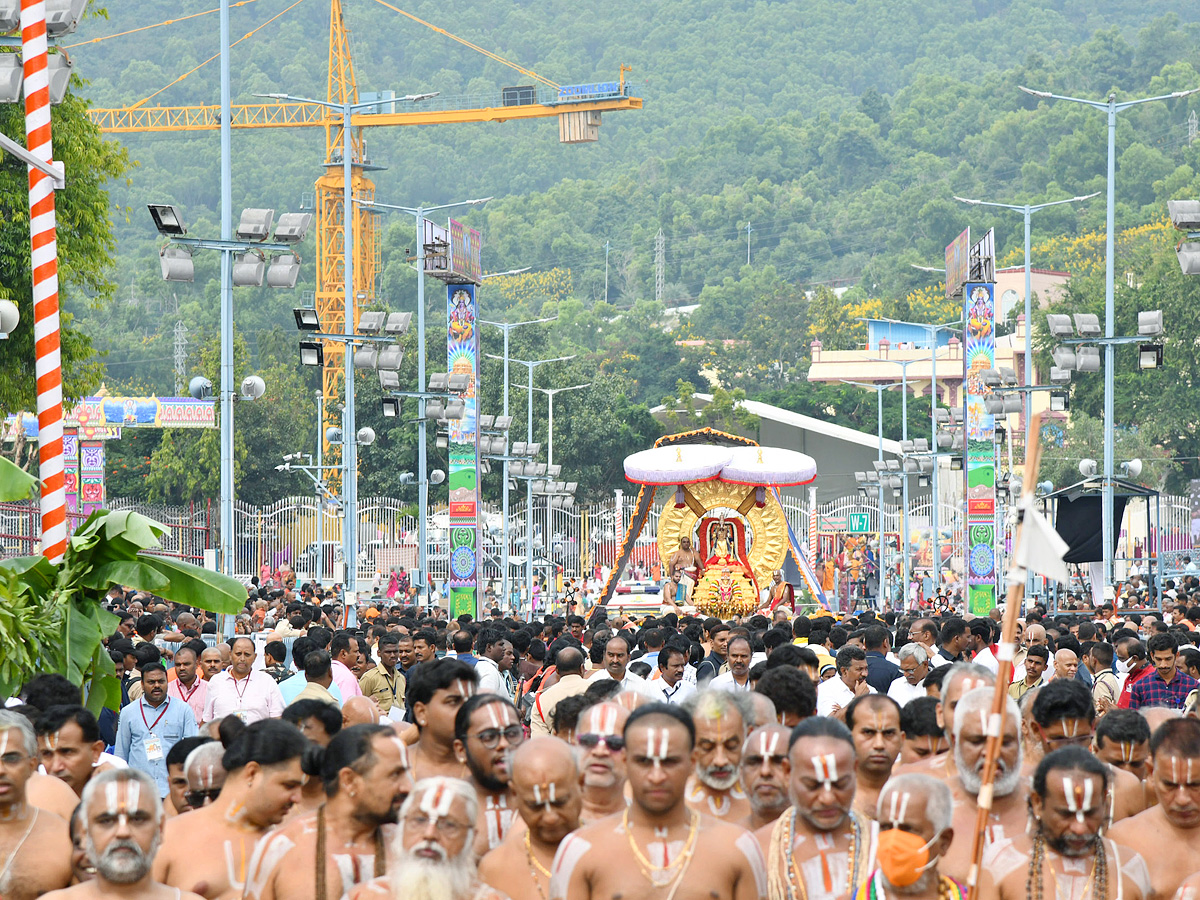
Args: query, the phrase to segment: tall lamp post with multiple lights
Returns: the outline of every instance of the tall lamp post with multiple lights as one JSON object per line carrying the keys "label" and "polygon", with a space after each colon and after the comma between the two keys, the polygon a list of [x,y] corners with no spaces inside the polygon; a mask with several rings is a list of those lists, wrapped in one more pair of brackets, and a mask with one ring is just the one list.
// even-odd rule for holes
{"label": "tall lamp post with multiple lights", "polygon": [[[1107,170],[1106,203],[1105,282],[1105,312],[1104,337],[1111,341],[1114,337],[1114,238],[1115,216],[1115,142],[1117,114],[1132,107],[1152,102],[1180,99],[1198,92],[1200,88],[1122,102],[1117,102],[1115,93],[1109,95],[1106,101],[1102,102],[1038,91],[1021,86],[1023,92],[1042,99],[1063,101],[1080,104],[1107,113]],[[1104,466],[1102,490],[1102,531],[1105,584],[1112,584],[1113,495],[1114,393],[1114,343],[1104,343]]]}

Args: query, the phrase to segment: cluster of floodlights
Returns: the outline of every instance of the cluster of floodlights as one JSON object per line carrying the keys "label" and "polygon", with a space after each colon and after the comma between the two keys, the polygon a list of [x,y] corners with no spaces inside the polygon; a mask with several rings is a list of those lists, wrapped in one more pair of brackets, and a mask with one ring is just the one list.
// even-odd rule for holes
{"label": "cluster of floodlights", "polygon": [[[1100,347],[1087,345],[1070,346],[1058,345],[1052,352],[1054,363],[1050,371],[1050,384],[1068,384],[1072,372],[1091,373],[1100,371],[1102,364]],[[1049,314],[1046,319],[1048,332],[1056,339],[1070,341],[1077,335],[1083,341],[1096,340],[1099,344],[1107,341],[1101,337],[1102,330],[1098,314],[1074,314],[1074,327],[1071,316],[1066,314]],[[1159,338],[1164,334],[1162,310],[1138,311],[1138,327],[1137,338],[1119,341]],[[1163,346],[1161,342],[1150,341],[1139,344],[1138,365],[1141,370],[1161,368],[1163,360]]]}
{"label": "cluster of floodlights", "polygon": [[[378,371],[381,387],[386,391],[400,388],[399,371],[403,360],[403,352],[400,344],[372,341],[364,342],[354,351],[353,368]],[[372,310],[360,312],[356,334],[374,338],[378,337],[398,339],[408,332],[412,317],[412,312],[391,312]],[[324,351],[322,341],[301,340],[299,344],[302,365],[321,368],[324,364]],[[300,307],[292,309],[297,327],[301,332],[318,332],[322,327],[315,307]]]}
{"label": "cluster of floodlights", "polygon": [[508,431],[512,428],[513,416],[505,416],[481,415],[478,420],[479,432],[479,439],[480,467],[482,474],[490,474],[492,467],[490,457],[502,458],[507,456],[508,444]]}
{"label": "cluster of floodlights", "polygon": [[[75,32],[87,4],[87,0],[45,0],[46,33],[50,42]],[[20,52],[0,52],[0,103],[15,103],[21,100],[23,93],[23,61]],[[64,50],[56,49],[47,56],[50,99],[53,105],[60,104],[66,95],[73,64]],[[12,32],[20,27],[21,0],[0,0],[0,35]]]}
{"label": "cluster of floodlights", "polygon": [[[291,290],[297,283],[301,261],[294,247],[304,240],[314,217],[309,213],[282,213],[275,222],[275,209],[249,208],[242,211],[235,233],[236,242],[245,245],[233,255],[232,280],[235,286],[262,286],[265,277],[268,287]],[[156,228],[161,235],[173,240],[160,250],[161,273],[164,280],[175,282],[193,282],[195,273],[193,255],[195,249],[222,249],[217,242],[186,239],[188,230],[179,209],[172,205],[149,204],[148,208]],[[253,245],[267,242],[274,228],[273,248],[269,262],[266,253]]]}
{"label": "cluster of floodlights", "polygon": [[[961,454],[963,447],[963,410],[958,407],[936,407],[934,414],[937,427],[936,440],[938,451]],[[962,469],[962,460],[961,455],[951,456],[951,468],[957,470]]]}
{"label": "cluster of floodlights", "polygon": [[[434,373],[429,376],[427,390],[423,395],[425,399],[425,418],[446,427],[451,420],[461,420],[465,414],[466,404],[460,395],[470,387],[470,375],[463,373]],[[382,413],[385,418],[400,418],[402,407],[402,396],[384,396],[382,400]],[[400,383],[391,384],[390,379],[386,389],[397,390]],[[384,372],[380,372],[382,384]],[[440,447],[446,446],[439,442]]]}

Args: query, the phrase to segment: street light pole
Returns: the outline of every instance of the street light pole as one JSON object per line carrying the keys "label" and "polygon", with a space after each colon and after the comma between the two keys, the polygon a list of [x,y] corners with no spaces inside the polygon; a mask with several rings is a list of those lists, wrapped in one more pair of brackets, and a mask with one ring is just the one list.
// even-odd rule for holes
{"label": "street light pole", "polygon": [[[531,621],[533,613],[533,595],[532,590],[534,573],[533,556],[533,495],[532,480],[526,480],[526,487],[526,585],[529,601],[529,616]],[[526,366],[528,371],[527,426],[527,443],[533,443],[533,386],[535,369],[543,365],[555,362],[566,361],[574,358],[573,354],[569,356],[542,360],[526,360],[512,359],[511,362]],[[510,360],[506,353],[504,358],[506,363]],[[488,354],[492,358],[496,358],[493,354]]]}
{"label": "street light pole", "polygon": [[[548,397],[548,454],[547,459],[548,465],[553,465],[553,404],[555,395],[562,392],[583,389],[591,386],[591,382],[562,388],[533,388]],[[518,387],[528,387],[525,385],[518,385]]]}
{"label": "street light pole", "polygon": [[[232,257],[228,251],[221,254],[220,285],[220,516],[220,547],[221,571],[231,577],[234,573],[234,533],[233,515],[234,493],[234,393],[235,389],[234,356]],[[223,242],[232,240],[231,112],[230,37],[229,0],[221,0],[220,23],[220,95],[221,107],[220,140],[221,172],[220,237]],[[234,635],[234,616],[224,616],[223,632],[228,638]]]}
{"label": "street light pole", "polygon": [[[503,460],[502,514],[503,566],[501,591],[506,603],[509,597],[509,566],[510,562],[509,523],[510,491],[509,461],[507,457]],[[557,316],[513,323],[506,323],[484,320],[480,320],[480,324],[499,328],[503,333],[504,344],[503,355],[503,416],[509,416],[509,335],[513,329],[526,325],[550,322]]]}
{"label": "street light pole", "polygon": [[[881,472],[878,494],[879,553],[878,560],[879,585],[879,603],[882,612],[886,599],[886,546],[884,524],[884,488]],[[877,420],[878,460],[881,464],[884,458],[883,441],[883,414],[882,393],[902,384],[900,383],[879,384],[846,380],[842,380],[841,383],[860,387],[875,391],[877,395]],[[815,508],[811,513],[815,515]]]}
{"label": "street light pole", "polygon": [[[1105,274],[1105,338],[1114,337],[1114,236],[1115,214],[1115,138],[1117,113],[1134,106],[1157,101],[1179,99],[1198,92],[1200,88],[1117,103],[1115,93],[1109,95],[1105,102],[1101,102],[1033,90],[1022,86],[1020,90],[1038,98],[1073,102],[1106,112],[1108,131],[1107,156]],[[1105,344],[1104,419],[1104,471],[1102,489],[1102,532],[1104,576],[1106,585],[1111,585],[1113,576],[1113,454],[1114,432],[1114,368],[1115,344]]]}

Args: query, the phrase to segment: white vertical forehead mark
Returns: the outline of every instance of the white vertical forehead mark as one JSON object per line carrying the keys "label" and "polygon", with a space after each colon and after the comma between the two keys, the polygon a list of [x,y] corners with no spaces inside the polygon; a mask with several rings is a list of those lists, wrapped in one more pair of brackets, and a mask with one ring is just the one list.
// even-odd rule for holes
{"label": "white vertical forehead mark", "polygon": [[463,696],[469,698],[475,693],[475,685],[465,679],[459,679],[457,682],[459,691]]}
{"label": "white vertical forehead mark", "polygon": [[550,782],[548,789],[548,794],[549,802],[552,803],[556,802],[556,783]]}
{"label": "white vertical forehead mark", "polygon": [[10,729],[6,729],[0,732],[0,756],[3,756],[7,752],[9,741],[9,737]]}
{"label": "white vertical forehead mark", "polygon": [[533,785],[533,791],[535,804],[542,805],[544,801],[543,800],[542,792],[540,783]]}
{"label": "white vertical forehead mark", "polygon": [[407,769],[409,766],[407,746],[401,738],[397,737],[393,737],[392,740],[398,751],[400,756],[402,766]]}
{"label": "white vertical forehead mark", "polygon": [[1122,761],[1128,764],[1132,762],[1133,750],[1133,742],[1123,741],[1120,745]]}
{"label": "white vertical forehead mark", "polygon": [[60,731],[57,730],[47,735],[47,743],[49,748],[52,752],[58,749],[60,738]]}
{"label": "white vertical forehead mark", "polygon": [[428,815],[434,822],[447,815],[452,804],[454,795],[445,784],[438,784],[425,792],[421,800],[420,809]]}
{"label": "white vertical forehead mark", "polygon": [[1070,724],[1069,730],[1064,727],[1064,729],[1067,733],[1068,736],[1073,738],[1078,735],[1079,722],[1078,718],[1069,720]]}
{"label": "white vertical forehead mark", "polygon": [[661,769],[663,759],[667,756],[669,748],[669,728],[664,727],[648,727],[647,732],[647,756],[652,762],[653,767]]}
{"label": "white vertical forehead mark", "polygon": [[499,704],[492,703],[487,705],[485,709],[488,715],[488,719],[492,728],[499,730],[503,727],[501,724],[497,711]]}
{"label": "white vertical forehead mark", "polygon": [[115,781],[105,784],[105,790],[106,812],[108,815],[115,816],[119,813],[117,796],[118,790],[118,786]]}
{"label": "white vertical forehead mark", "polygon": [[768,733],[764,731],[760,733],[760,746],[759,751],[761,756],[766,757],[774,756],[781,736],[779,732]]}
{"label": "white vertical forehead mark", "polygon": [[126,786],[126,808],[129,813],[137,810],[140,798],[140,792],[141,784],[136,780],[130,779],[125,782]]}
{"label": "white vertical forehead mark", "polygon": [[[1173,784],[1179,784],[1178,763],[1178,758],[1174,756],[1170,757],[1171,763],[1171,776]],[[0,747],[0,755],[2,755],[3,751]],[[8,736],[6,732],[4,736]]]}
{"label": "white vertical forehead mark", "polygon": [[1189,786],[1193,783],[1193,759],[1189,757],[1186,762],[1187,762],[1187,769],[1186,773]]}
{"label": "white vertical forehead mark", "polygon": [[591,733],[603,735],[610,735],[615,733],[617,719],[619,712],[616,707],[604,706],[606,707],[594,707],[588,711],[588,727],[584,733]]}
{"label": "white vertical forehead mark", "polygon": [[836,758],[834,754],[826,754],[824,755],[815,755],[811,758],[816,779],[821,782],[826,789],[832,789],[833,783],[838,780]]}
{"label": "white vertical forehead mark", "polygon": [[890,813],[889,817],[892,824],[893,828],[898,829],[901,823],[905,818],[908,806],[912,795],[908,792],[893,791],[890,797]]}

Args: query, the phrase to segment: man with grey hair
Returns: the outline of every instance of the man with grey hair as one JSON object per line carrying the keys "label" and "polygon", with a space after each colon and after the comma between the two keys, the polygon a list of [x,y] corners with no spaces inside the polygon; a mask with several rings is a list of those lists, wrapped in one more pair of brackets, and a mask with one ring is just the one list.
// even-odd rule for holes
{"label": "man with grey hair", "polygon": [[180,891],[157,882],[152,878],[152,863],[162,838],[163,810],[155,780],[142,771],[127,768],[103,771],[92,778],[84,788],[80,806],[82,843],[86,858],[95,872],[95,878],[47,895],[58,900],[201,900],[197,894]]}
{"label": "man with grey hair", "polygon": [[[990,715],[994,698],[994,688],[984,687],[965,693],[956,705],[952,732],[949,738],[956,775],[947,780],[955,804],[954,825],[959,838],[946,853],[942,868],[945,873],[960,880],[967,879],[978,810],[977,800],[981,790],[987,735],[986,723]],[[1005,720],[985,837],[988,843],[1021,834],[1027,821],[1027,789],[1022,773],[1023,755],[1019,734],[1020,715],[1016,702],[1006,696]]]}
{"label": "man with grey hair", "polygon": [[697,811],[727,821],[740,824],[751,814],[750,802],[740,786],[740,763],[743,745],[754,717],[748,696],[706,687],[692,695],[680,706],[692,716],[695,728],[694,774],[689,780],[685,794],[686,805]]}
{"label": "man with grey hair", "polygon": [[51,812],[32,806],[27,800],[26,787],[37,766],[38,747],[33,727],[24,716],[0,709],[0,859],[5,860],[0,875],[0,896],[7,900],[30,900],[68,885],[72,882],[71,847],[66,820]]}
{"label": "man with grey hair", "polygon": [[389,873],[357,887],[349,895],[349,900],[470,900],[508,900],[504,895],[478,880],[473,841],[479,806],[474,788],[465,780],[435,775],[418,782],[400,809],[400,824],[393,844],[394,862],[389,865]]}
{"label": "man with grey hair", "polygon": [[912,641],[902,646],[897,653],[901,677],[894,679],[888,687],[887,694],[902,707],[912,700],[927,695],[923,682],[929,671],[929,653],[924,645]]}
{"label": "man with grey hair", "polygon": [[963,896],[964,891],[941,871],[939,863],[950,846],[954,835],[952,824],[953,801],[949,787],[929,775],[908,774],[891,778],[881,791],[876,809],[877,828],[876,855],[878,866],[851,895],[854,900],[865,900],[870,896],[900,895],[917,900],[937,900],[941,897]]}
{"label": "man with grey hair", "polygon": [[[961,697],[973,690],[982,687],[994,687],[995,677],[987,668],[964,662],[951,665],[943,681],[940,698],[936,711],[937,721],[949,743],[953,730],[955,708]],[[914,772],[930,774],[939,779],[947,779],[954,774],[951,757],[946,754],[936,754],[901,768],[901,772]]]}

